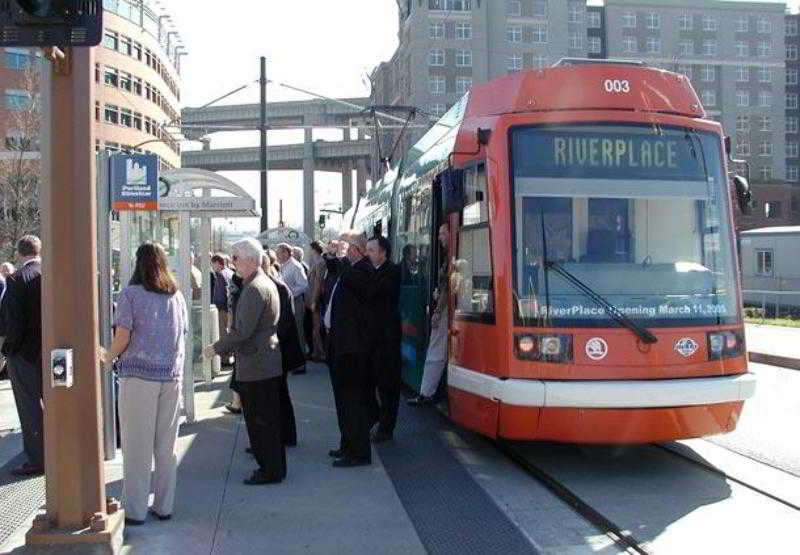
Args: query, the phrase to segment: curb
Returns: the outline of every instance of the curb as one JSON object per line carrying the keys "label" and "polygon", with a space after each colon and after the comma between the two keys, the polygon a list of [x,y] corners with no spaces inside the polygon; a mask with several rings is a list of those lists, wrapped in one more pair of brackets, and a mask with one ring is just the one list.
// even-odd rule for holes
{"label": "curb", "polygon": [[778,356],[764,353],[748,352],[748,358],[750,362],[760,363],[772,365],[796,370],[800,370],[800,359]]}

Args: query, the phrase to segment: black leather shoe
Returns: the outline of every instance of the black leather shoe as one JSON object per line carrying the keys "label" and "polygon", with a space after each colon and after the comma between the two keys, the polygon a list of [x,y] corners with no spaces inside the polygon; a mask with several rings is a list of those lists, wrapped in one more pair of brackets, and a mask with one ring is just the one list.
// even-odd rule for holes
{"label": "black leather shoe", "polygon": [[125,520],[125,524],[128,526],[140,526],[144,524],[146,522],[143,520],[138,520],[126,517]]}
{"label": "black leather shoe", "polygon": [[341,458],[345,456],[345,450],[341,448],[340,449],[332,450],[329,451],[328,456],[334,458]]}
{"label": "black leather shoe", "polygon": [[171,519],[171,514],[169,515],[163,515],[157,512],[151,508],[147,511],[159,520],[162,521],[167,521]]}
{"label": "black leather shoe", "polygon": [[345,457],[335,460],[332,464],[333,467],[341,468],[345,468],[361,466],[366,466],[371,465],[371,458],[366,458]]}
{"label": "black leather shoe", "polygon": [[407,400],[407,405],[412,406],[423,406],[430,405],[434,403],[434,398],[428,397],[421,395],[415,397]]}
{"label": "black leather shoe", "polygon": [[281,482],[283,478],[273,478],[266,475],[260,471],[255,471],[251,476],[243,481],[244,485],[259,485],[276,484]]}
{"label": "black leather shoe", "polygon": [[374,443],[379,443],[391,440],[393,439],[393,435],[379,430],[376,430],[371,436],[371,441]]}

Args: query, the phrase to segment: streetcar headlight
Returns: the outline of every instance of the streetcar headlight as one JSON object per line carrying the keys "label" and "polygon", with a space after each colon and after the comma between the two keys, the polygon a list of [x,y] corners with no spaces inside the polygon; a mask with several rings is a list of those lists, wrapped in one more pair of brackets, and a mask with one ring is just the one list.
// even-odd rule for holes
{"label": "streetcar headlight", "polygon": [[744,352],[744,337],[741,332],[727,331],[721,332],[710,332],[708,335],[708,354],[710,360],[716,360],[741,356]]}
{"label": "streetcar headlight", "polygon": [[566,335],[524,334],[516,334],[514,337],[514,349],[516,357],[522,360],[546,362],[569,362],[573,360],[572,345],[572,336]]}

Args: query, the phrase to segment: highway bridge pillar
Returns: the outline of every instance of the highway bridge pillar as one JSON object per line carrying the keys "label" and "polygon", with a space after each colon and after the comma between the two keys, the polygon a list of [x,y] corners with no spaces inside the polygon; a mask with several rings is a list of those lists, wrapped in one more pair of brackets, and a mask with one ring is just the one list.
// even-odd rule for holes
{"label": "highway bridge pillar", "polygon": [[342,198],[341,209],[345,212],[352,206],[353,202],[352,162],[350,160],[346,160],[343,165],[342,172]]}
{"label": "highway bridge pillar", "polygon": [[356,172],[357,194],[359,198],[366,193],[366,180],[367,174],[366,159],[361,158],[356,161]]}
{"label": "highway bridge pillar", "polygon": [[314,199],[314,148],[312,128],[305,128],[304,133],[303,184],[303,228],[304,232],[308,237],[315,238]]}

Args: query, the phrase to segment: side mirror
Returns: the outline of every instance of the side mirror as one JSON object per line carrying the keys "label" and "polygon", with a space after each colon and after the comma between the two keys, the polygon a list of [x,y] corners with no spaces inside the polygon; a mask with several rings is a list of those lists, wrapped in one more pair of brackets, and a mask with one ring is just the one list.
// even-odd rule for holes
{"label": "side mirror", "polygon": [[734,183],[737,198],[741,212],[745,215],[750,215],[752,211],[752,196],[748,182],[744,177],[737,175],[733,176],[733,185]]}
{"label": "side mirror", "polygon": [[460,169],[448,169],[439,174],[437,177],[442,190],[443,207],[445,214],[449,214],[461,211],[466,204],[466,196],[464,184],[464,171]]}

